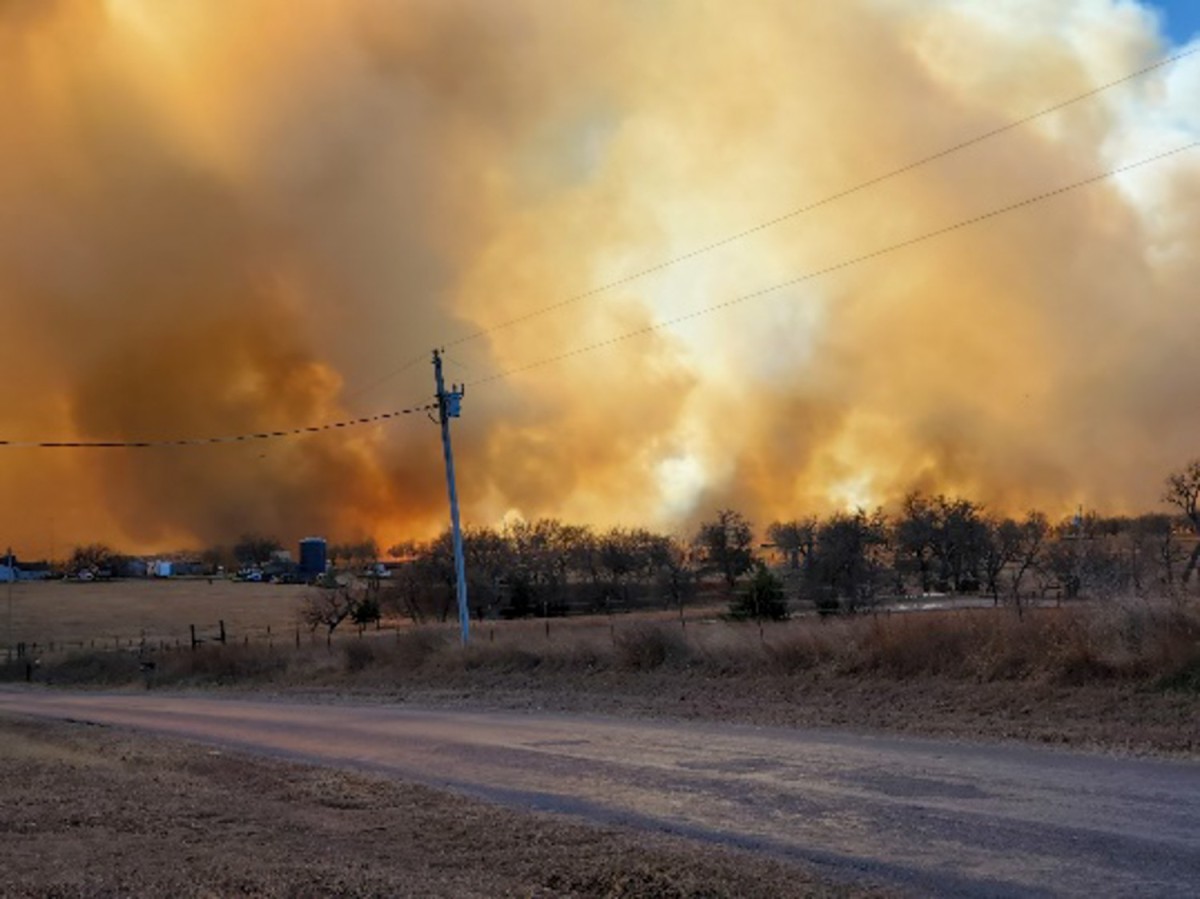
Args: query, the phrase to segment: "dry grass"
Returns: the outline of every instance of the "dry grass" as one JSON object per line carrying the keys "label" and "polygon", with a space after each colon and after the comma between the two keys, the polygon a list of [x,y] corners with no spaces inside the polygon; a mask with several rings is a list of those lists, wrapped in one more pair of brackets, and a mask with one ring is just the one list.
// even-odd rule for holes
{"label": "dry grass", "polygon": [[[186,643],[190,638],[189,625],[195,624],[201,636],[214,636],[220,619],[225,621],[229,634],[240,641],[246,635],[262,641],[269,626],[277,639],[293,636],[299,607],[309,587],[247,583],[201,579],[139,580],[82,583],[60,581],[20,583],[13,588],[13,641],[42,646],[72,644],[100,648],[111,647],[116,639],[126,644],[139,641],[143,634],[149,642]],[[7,586],[0,596],[7,603]]]}
{"label": "dry grass", "polygon": [[78,724],[46,724],[4,719],[0,736],[0,893],[7,897],[416,896],[425,897],[686,897],[867,896],[881,893],[827,883],[812,871],[760,857],[653,835],[589,827],[558,817],[519,814],[459,797],[377,777],[254,758]]}
{"label": "dry grass", "polygon": [[629,616],[617,619],[498,623],[476,627],[474,643],[465,650],[458,645],[457,630],[431,626],[393,631],[341,632],[330,647],[322,642],[284,640],[276,646],[231,644],[162,652],[149,645],[146,651],[43,653],[38,678],[71,683],[132,681],[142,676],[139,660],[153,660],[157,683],[226,684],[241,680],[320,684],[361,680],[372,682],[469,672],[586,674],[600,672],[686,671],[709,677],[789,676],[816,671],[828,677],[908,679],[940,678],[977,683],[1012,681],[1076,685],[1101,681],[1126,681],[1184,690],[1195,689],[1200,663],[1200,613],[1175,606],[1115,605],[1033,610],[1020,617],[1005,609],[900,614],[835,620],[803,619],[763,627],[716,620],[684,626]]}
{"label": "dry grass", "polygon": [[[462,649],[455,626],[339,633],[328,648],[323,641],[217,646],[139,654],[135,651],[44,654],[33,674],[34,680],[72,686],[128,684],[158,687],[220,687],[349,693],[425,702],[734,720],[764,724],[868,727],[967,737],[1012,738],[1133,751],[1193,755],[1200,752],[1200,612],[1175,605],[1138,602],[1029,610],[1022,618],[1006,608],[895,614],[832,620],[809,618],[759,626],[712,619],[681,622],[666,615],[486,623],[474,626],[472,646]],[[24,666],[0,667],[0,677],[22,679]],[[154,671],[143,671],[140,660],[154,661]]]}

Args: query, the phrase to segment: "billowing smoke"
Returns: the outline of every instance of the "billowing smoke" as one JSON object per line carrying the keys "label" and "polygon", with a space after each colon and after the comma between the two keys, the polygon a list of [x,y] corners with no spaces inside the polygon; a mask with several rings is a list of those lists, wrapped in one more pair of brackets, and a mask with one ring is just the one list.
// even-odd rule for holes
{"label": "billowing smoke", "polygon": [[[1200,57],[1195,57],[736,242],[506,328],[497,326],[721,239],[1133,71],[1167,52],[1151,12],[1128,0],[1038,0],[1009,4],[864,0],[834,4],[683,2],[587,4],[253,0],[232,5],[196,0],[0,0],[0,377],[5,388],[0,439],[157,439],[302,426],[423,403],[433,391],[427,350],[448,343],[447,375],[471,386],[455,433],[466,518],[492,524],[508,513],[680,528],[723,503],[759,519],[892,501],[914,487],[965,493],[1002,510],[1091,506],[1119,512],[1153,506],[1164,474],[1200,452],[1200,367],[1196,366],[1200,152],[1193,151],[1006,216],[629,340],[491,381],[487,378],[772,286],[1195,139],[1200,129]],[[7,449],[0,458],[0,531],[29,554],[93,538],[142,549],[231,540],[243,531],[393,539],[441,528],[445,515],[437,428],[415,414],[388,425],[236,447],[71,451]]]}

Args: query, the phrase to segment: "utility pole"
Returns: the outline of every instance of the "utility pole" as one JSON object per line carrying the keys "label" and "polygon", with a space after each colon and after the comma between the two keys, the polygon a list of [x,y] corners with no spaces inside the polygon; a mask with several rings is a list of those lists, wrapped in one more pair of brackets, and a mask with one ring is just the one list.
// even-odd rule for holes
{"label": "utility pole", "polygon": [[8,556],[9,578],[7,592],[7,631],[6,635],[7,649],[7,663],[11,665],[13,658],[13,588],[16,576],[13,552],[10,545],[8,549]]}
{"label": "utility pole", "polygon": [[452,385],[450,393],[445,390],[442,372],[442,362],[440,352],[435,349],[432,354],[436,385],[436,393],[450,505],[453,545],[455,560],[457,599],[462,643],[465,647],[469,642],[469,615],[463,546],[449,424],[449,419],[460,417],[461,401],[465,391],[460,385]]}

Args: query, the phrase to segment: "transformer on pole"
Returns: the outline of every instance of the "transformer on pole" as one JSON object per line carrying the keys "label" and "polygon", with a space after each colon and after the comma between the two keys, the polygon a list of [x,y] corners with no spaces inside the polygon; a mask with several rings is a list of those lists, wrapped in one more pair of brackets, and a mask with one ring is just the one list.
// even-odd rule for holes
{"label": "transformer on pole", "polygon": [[436,386],[436,394],[450,506],[458,608],[462,645],[469,644],[469,614],[463,545],[449,424],[450,418],[458,418],[461,413],[461,401],[466,389],[459,385],[453,385],[448,393],[444,385],[440,352],[435,349],[432,354]]}

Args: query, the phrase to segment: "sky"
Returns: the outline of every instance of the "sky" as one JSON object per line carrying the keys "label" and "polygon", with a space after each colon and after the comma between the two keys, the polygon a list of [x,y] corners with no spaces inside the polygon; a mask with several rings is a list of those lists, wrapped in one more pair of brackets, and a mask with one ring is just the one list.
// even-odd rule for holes
{"label": "sky", "polygon": [[1191,41],[1200,31],[1200,5],[1193,0],[1161,0],[1153,5],[1162,12],[1164,19],[1165,33],[1174,44],[1181,46]]}
{"label": "sky", "polygon": [[[1200,316],[1200,151],[1180,149],[1200,138],[1200,54],[1176,62],[1014,128],[1010,125],[1184,49],[1190,3],[1161,15],[1134,0],[849,0],[836,4],[670,0],[604,3],[258,0],[218,5],[205,0],[0,0],[0,313],[5,335],[0,441],[157,441],[289,430],[427,404],[433,391],[429,350],[444,345],[448,379],[468,384],[453,436],[465,522],[477,526],[535,517],[686,532],[720,506],[739,508],[757,524],[858,506],[893,506],[911,489],[968,495],[998,513],[1157,510],[1165,475],[1200,454],[1200,368],[1193,363]],[[233,542],[243,532],[391,542],[438,533],[448,520],[438,429],[425,412],[299,437],[199,446],[77,450],[0,446],[0,540],[28,556],[64,556],[71,545],[97,540],[142,553]],[[1164,158],[1063,192],[1059,189],[1162,154]]]}

